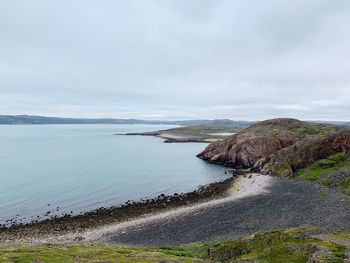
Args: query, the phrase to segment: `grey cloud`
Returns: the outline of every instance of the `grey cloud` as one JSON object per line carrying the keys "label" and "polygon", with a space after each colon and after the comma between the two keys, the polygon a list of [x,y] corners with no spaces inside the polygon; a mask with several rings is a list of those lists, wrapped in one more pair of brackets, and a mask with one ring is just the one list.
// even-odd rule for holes
{"label": "grey cloud", "polygon": [[0,112],[4,114],[47,114],[59,116],[159,118],[163,119],[184,118],[225,118],[254,120],[280,116],[314,119],[348,120],[350,100],[350,35],[347,28],[350,23],[350,2],[345,0],[330,1],[324,0],[277,0],[265,1],[253,0],[241,1],[187,0],[75,1],[13,0],[0,2]]}

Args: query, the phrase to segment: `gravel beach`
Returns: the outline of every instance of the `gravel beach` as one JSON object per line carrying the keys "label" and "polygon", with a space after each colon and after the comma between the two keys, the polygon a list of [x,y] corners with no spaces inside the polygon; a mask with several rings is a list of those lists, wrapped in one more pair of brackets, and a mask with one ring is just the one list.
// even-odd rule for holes
{"label": "gravel beach", "polygon": [[[7,230],[3,229],[0,239],[18,241],[25,241],[37,243],[65,243],[82,241],[115,243],[136,245],[157,246],[177,245],[200,241],[215,241],[231,239],[261,231],[298,227],[320,227],[325,232],[340,229],[350,229],[350,197],[336,190],[326,189],[318,185],[292,179],[284,179],[256,174],[244,174],[224,183],[212,184],[204,193],[210,193],[214,189],[220,193],[225,190],[228,195],[183,206],[177,207],[178,198],[174,199],[174,208],[143,216],[121,222],[97,225],[92,216],[108,219],[109,217],[99,212],[76,218],[50,220],[45,222]],[[87,229],[77,232],[75,226],[81,227],[81,223],[89,222]],[[204,194],[195,192],[186,199],[191,200]],[[60,226],[65,231],[48,231],[48,227],[56,228]],[[154,207],[136,204],[136,207],[145,209]],[[121,213],[129,210],[116,208]],[[74,227],[67,233],[68,226]],[[163,198],[158,202],[163,202]],[[134,209],[134,204],[130,207]]]}
{"label": "gravel beach", "polygon": [[240,198],[218,203],[212,206],[203,206],[188,213],[176,214],[170,214],[164,217],[156,217],[152,220],[126,225],[96,239],[113,243],[122,243],[136,245],[160,246],[171,245],[176,245],[193,242],[232,239],[259,231],[298,227],[322,227],[325,231],[343,228],[350,230],[350,197],[331,189],[324,189],[317,185],[290,179],[280,179],[274,178],[274,182],[269,187],[268,191],[257,195]]}

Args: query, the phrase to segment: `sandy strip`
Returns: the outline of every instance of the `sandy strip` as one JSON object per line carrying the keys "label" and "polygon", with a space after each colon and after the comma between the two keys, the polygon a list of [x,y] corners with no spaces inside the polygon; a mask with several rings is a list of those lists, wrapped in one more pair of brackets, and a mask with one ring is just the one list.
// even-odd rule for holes
{"label": "sandy strip", "polygon": [[237,133],[224,132],[220,132],[218,133],[209,133],[209,135],[220,136],[231,136]]}
{"label": "sandy strip", "polygon": [[139,218],[130,221],[104,226],[78,234],[66,234],[58,237],[56,236],[41,238],[42,239],[26,240],[30,242],[42,244],[48,243],[55,244],[67,243],[81,241],[87,242],[98,241],[104,241],[111,235],[117,233],[123,234],[133,230],[140,229],[151,223],[172,218],[178,218],[187,215],[200,213],[208,209],[222,205],[229,202],[233,202],[246,197],[254,196],[266,193],[269,193],[269,188],[274,183],[276,179],[270,176],[257,174],[246,174],[238,177],[233,183],[228,192],[228,197],[227,197],[185,207],[177,208],[166,212],[162,212],[155,214],[145,215]]}
{"label": "sandy strip", "polygon": [[[133,229],[139,229],[147,226],[147,224],[160,220],[171,218],[181,217],[187,215],[201,212],[201,210],[207,209],[224,204],[228,202],[232,202],[243,198],[263,194],[269,192],[269,188],[274,182],[276,179],[270,176],[265,176],[257,174],[246,174],[238,177],[234,182],[229,190],[229,197],[218,199],[203,203],[193,205],[193,206],[179,208],[169,211],[147,216],[118,224],[106,226],[87,231],[79,236],[85,241],[101,241],[107,238],[111,234],[118,232],[122,234]],[[63,237],[63,239],[73,240],[77,237],[68,236]],[[57,243],[58,240],[55,238]]]}

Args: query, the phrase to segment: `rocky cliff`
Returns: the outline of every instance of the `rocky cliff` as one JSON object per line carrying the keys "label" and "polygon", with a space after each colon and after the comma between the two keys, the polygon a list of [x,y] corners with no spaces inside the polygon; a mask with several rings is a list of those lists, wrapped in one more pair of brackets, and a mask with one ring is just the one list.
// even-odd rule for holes
{"label": "rocky cliff", "polygon": [[265,174],[273,174],[283,176],[291,176],[296,168],[301,168],[313,162],[318,159],[323,158],[340,151],[350,151],[350,131],[347,127],[327,124],[321,124],[304,122],[294,119],[273,119],[257,123],[239,133],[217,142],[210,144],[204,151],[196,156],[210,162],[237,168],[253,168]]}

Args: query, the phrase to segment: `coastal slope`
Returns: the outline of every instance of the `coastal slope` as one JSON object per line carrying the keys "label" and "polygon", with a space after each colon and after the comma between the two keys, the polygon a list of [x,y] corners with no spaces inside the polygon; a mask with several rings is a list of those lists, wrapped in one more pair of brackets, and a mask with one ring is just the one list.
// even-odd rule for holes
{"label": "coastal slope", "polygon": [[338,152],[350,152],[350,130],[348,127],[336,125],[305,122],[294,119],[284,118],[279,118],[260,122],[253,125],[234,135],[230,136],[223,140],[212,143],[205,148],[201,153],[196,156],[210,162],[236,168],[251,168],[264,174],[270,174],[280,176],[293,176],[296,170],[304,167],[320,159],[325,158]]}

